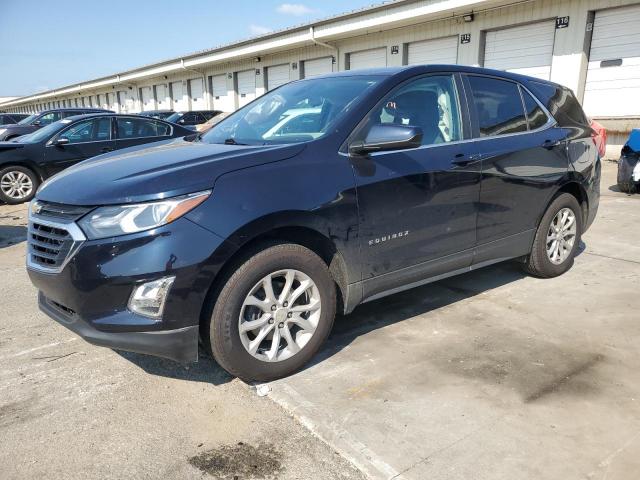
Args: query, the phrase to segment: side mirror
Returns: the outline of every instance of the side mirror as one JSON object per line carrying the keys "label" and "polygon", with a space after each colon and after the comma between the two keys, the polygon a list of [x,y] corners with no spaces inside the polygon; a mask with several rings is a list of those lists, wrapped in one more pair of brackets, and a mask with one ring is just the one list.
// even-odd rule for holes
{"label": "side mirror", "polygon": [[391,124],[382,124],[372,126],[367,135],[364,141],[353,142],[349,147],[349,153],[353,155],[365,155],[374,152],[383,151],[400,150],[420,147],[422,143],[423,133],[421,127]]}
{"label": "side mirror", "polygon": [[41,125],[41,121],[39,120],[34,121],[31,125],[34,126],[39,126]]}
{"label": "side mirror", "polygon": [[184,119],[180,119],[178,122],[178,124],[184,124],[185,122],[185,120]]}
{"label": "side mirror", "polygon": [[54,145],[59,146],[63,146],[69,144],[70,142],[69,138],[65,137],[60,137],[55,140]]}

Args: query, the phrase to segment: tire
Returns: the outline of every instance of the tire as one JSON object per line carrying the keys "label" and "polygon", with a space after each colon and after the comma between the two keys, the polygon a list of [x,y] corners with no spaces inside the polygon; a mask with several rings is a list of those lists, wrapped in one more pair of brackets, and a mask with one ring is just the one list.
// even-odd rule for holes
{"label": "tire", "polygon": [[[215,302],[206,332],[213,357],[227,372],[246,381],[269,381],[289,375],[301,368],[316,354],[327,338],[333,326],[336,308],[336,286],[324,261],[312,251],[298,244],[280,243],[266,247],[243,262],[223,285]],[[288,279],[287,275],[291,275],[292,281],[290,291],[303,290],[308,278],[313,285],[297,300],[293,300],[289,308],[298,309],[320,302],[317,310],[299,315],[288,310],[282,294]],[[267,299],[264,279],[269,276],[274,295],[270,298],[278,298],[275,312]],[[239,324],[248,325],[249,321],[263,322],[270,316],[269,320],[255,330],[241,333]],[[259,307],[252,304],[245,304],[249,294],[261,301]],[[289,318],[299,318],[309,330],[300,328],[295,320]],[[272,329],[262,341],[257,338],[264,330]],[[257,343],[259,347],[253,354],[248,350]],[[278,336],[278,345],[273,349],[275,332]],[[295,346],[287,340],[285,329],[289,332],[289,339],[294,341]],[[314,324],[316,329],[310,333]]]}
{"label": "tire", "polygon": [[634,170],[628,166],[628,164],[622,162],[626,162],[622,156],[618,163],[617,184],[621,192],[625,193],[632,194],[636,192],[636,184],[632,180],[630,171]]}
{"label": "tire", "polygon": [[[561,275],[571,268],[579,245],[583,228],[582,209],[574,196],[567,193],[561,193],[554,198],[541,220],[535,235],[530,255],[527,257],[524,268],[527,273],[540,278],[551,278]],[[553,262],[547,250],[547,239],[549,234],[557,234],[551,230],[557,214],[568,209],[574,215],[575,231],[570,248],[558,247],[561,251],[566,252],[566,256],[561,261],[557,257]],[[559,258],[564,254],[558,253]],[[549,246],[553,246],[552,240]]]}
{"label": "tire", "polygon": [[[28,202],[34,197],[40,182],[38,175],[30,169],[25,166],[10,166],[0,169],[0,201],[12,205]],[[20,194],[16,192],[12,193],[10,183],[12,179],[17,180],[24,186],[22,190],[24,194]],[[26,186],[29,186],[29,191],[25,190]]]}

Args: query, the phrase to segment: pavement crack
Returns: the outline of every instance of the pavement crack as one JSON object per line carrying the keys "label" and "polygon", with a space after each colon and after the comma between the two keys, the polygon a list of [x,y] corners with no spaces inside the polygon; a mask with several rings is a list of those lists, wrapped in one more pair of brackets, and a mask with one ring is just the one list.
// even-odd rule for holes
{"label": "pavement crack", "polygon": [[411,470],[417,466],[421,464],[426,462],[433,457],[464,441],[479,432],[486,429],[490,428],[501,419],[501,417],[495,419],[480,427],[462,436],[450,443],[434,451],[423,457],[408,467],[398,473],[388,480],[393,480],[401,476],[405,473]]}
{"label": "pavement crack", "polygon": [[583,252],[588,255],[597,256],[603,258],[614,260],[636,264],[640,265],[640,261],[633,260],[620,258],[592,252]]}
{"label": "pavement crack", "polygon": [[47,360],[48,363],[51,362],[76,354],[78,352],[72,352],[67,354],[61,355],[57,355],[41,357],[34,357],[31,359],[36,360]]}

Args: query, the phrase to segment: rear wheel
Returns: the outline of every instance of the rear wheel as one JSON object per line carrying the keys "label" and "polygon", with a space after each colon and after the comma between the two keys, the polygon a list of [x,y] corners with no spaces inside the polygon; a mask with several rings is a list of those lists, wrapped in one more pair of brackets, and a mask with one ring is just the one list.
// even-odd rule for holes
{"label": "rear wheel", "polygon": [[38,186],[40,182],[38,176],[31,169],[21,166],[11,166],[0,169],[0,201],[9,204],[17,204],[27,202],[31,200],[35,194]]}
{"label": "rear wheel", "polygon": [[328,336],[333,324],[336,307],[336,287],[326,265],[320,257],[307,248],[294,244],[280,244],[268,247],[248,259],[229,277],[217,298],[210,321],[208,336],[214,358],[228,372],[245,380],[270,381],[293,373],[310,360],[320,348]]}
{"label": "rear wheel", "polygon": [[563,274],[572,266],[580,241],[582,229],[582,211],[578,202],[574,196],[563,192],[553,200],[544,215],[536,232],[531,252],[525,264],[525,270],[532,275],[543,278],[550,278]]}

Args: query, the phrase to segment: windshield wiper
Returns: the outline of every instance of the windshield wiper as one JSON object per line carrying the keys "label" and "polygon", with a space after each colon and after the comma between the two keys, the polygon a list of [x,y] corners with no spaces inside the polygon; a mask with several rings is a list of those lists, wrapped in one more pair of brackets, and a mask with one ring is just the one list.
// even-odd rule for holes
{"label": "windshield wiper", "polygon": [[249,144],[241,143],[237,142],[234,138],[230,137],[230,138],[225,139],[223,143],[226,145],[247,145]]}

